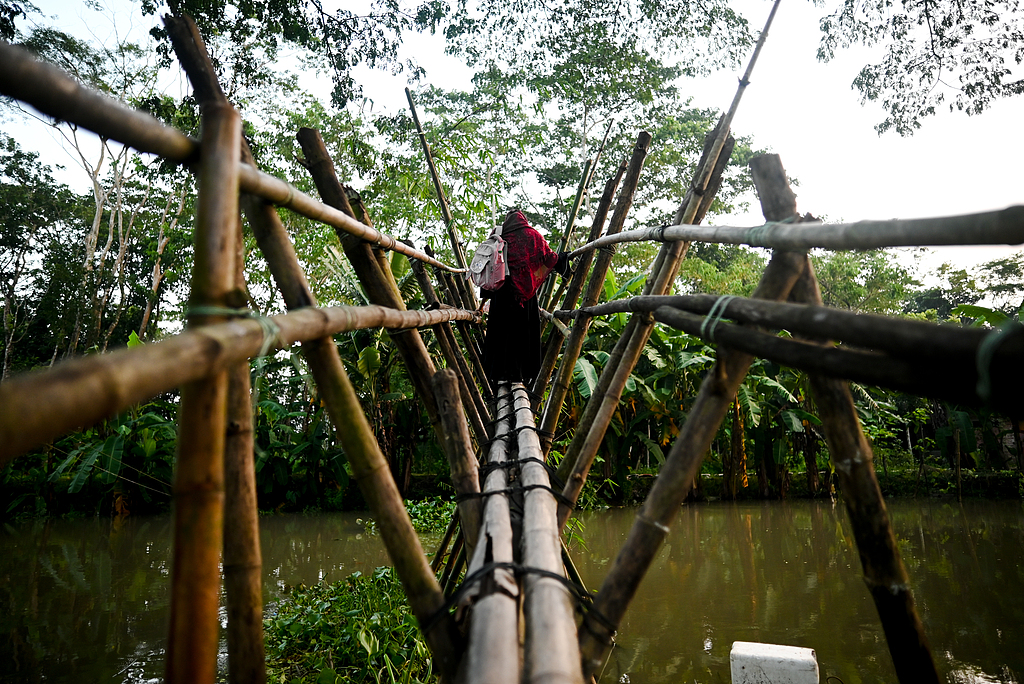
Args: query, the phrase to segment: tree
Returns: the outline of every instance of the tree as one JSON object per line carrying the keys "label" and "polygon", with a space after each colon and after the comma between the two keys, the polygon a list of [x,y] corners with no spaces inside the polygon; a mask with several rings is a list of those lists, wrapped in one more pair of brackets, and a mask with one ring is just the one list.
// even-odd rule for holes
{"label": "tree", "polygon": [[979,115],[997,99],[1024,94],[1024,83],[1019,68],[1024,58],[1024,19],[1019,0],[988,0],[984,2],[964,2],[960,0],[871,0],[867,2],[843,1],[836,10],[821,19],[822,38],[817,57],[824,62],[832,59],[837,49],[855,45],[882,46],[885,55],[878,63],[865,65],[852,84],[861,94],[862,102],[879,101],[887,113],[885,120],[875,127],[880,134],[893,128],[902,135],[910,135],[921,126],[922,119],[936,113],[937,108],[948,102],[949,109]]}
{"label": "tree", "polygon": [[814,254],[811,258],[818,278],[824,305],[832,307],[866,313],[893,315],[903,311],[905,304],[913,289],[919,284],[905,267],[899,264],[891,254],[881,250]]}
{"label": "tree", "polygon": [[[75,213],[79,200],[67,187],[54,181],[51,168],[39,163],[37,154],[23,151],[14,139],[3,134],[0,138],[0,204],[4,209],[0,216],[0,292],[3,297],[3,355],[0,378],[8,377],[15,360],[15,345],[26,336],[41,293],[48,287],[41,277],[40,258],[52,241],[59,241],[76,217]],[[29,357],[24,364],[30,366],[41,360]]]}

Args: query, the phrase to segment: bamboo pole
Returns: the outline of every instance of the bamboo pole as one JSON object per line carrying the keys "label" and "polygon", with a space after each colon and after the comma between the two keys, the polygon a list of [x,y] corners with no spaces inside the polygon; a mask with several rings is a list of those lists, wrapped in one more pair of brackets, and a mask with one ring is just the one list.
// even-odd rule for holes
{"label": "bamboo pole", "polygon": [[[78,125],[99,135],[125,144],[140,152],[156,154],[176,163],[191,166],[198,162],[199,149],[198,142],[147,114],[133,109],[81,85],[61,69],[37,60],[25,50],[0,41],[0,61],[5,67],[0,73],[0,93],[24,101],[50,117]],[[319,202],[285,182],[248,165],[243,165],[239,172],[240,188],[311,219],[325,223],[362,239],[422,261],[446,271],[460,273],[462,269],[454,268],[415,250],[411,250],[393,237],[366,226],[341,212]]]}
{"label": "bamboo pole", "polygon": [[[527,571],[524,582],[525,655],[524,659],[525,681],[535,684],[542,682],[561,683],[583,681],[574,620],[573,600],[564,584],[550,577]],[[560,529],[557,523],[557,505],[551,490],[550,478],[543,465],[544,458],[536,432],[529,398],[522,384],[512,384],[516,427],[518,434],[518,459],[520,466],[520,477],[524,490],[522,534],[522,563],[527,568],[534,568],[564,576],[564,567],[561,558]]]}
{"label": "bamboo pole", "polygon": [[[216,673],[219,624],[220,565],[223,529],[224,483],[224,460],[228,375],[223,370],[209,377],[182,385],[174,487],[174,535],[171,580],[171,611],[166,664],[166,679],[170,683],[213,683]],[[234,260],[235,234],[238,226],[238,181],[236,156],[241,142],[241,121],[237,112],[228,105],[207,105],[203,112],[203,159],[201,164],[195,231],[195,255],[190,302],[189,326],[199,327],[222,319],[203,311],[203,307],[224,307],[230,305],[235,275]]]}
{"label": "bamboo pole", "polygon": [[[585,163],[579,182],[577,191],[575,195],[563,233],[559,241],[558,253],[564,252],[574,231],[576,220],[590,181],[594,164],[594,159],[588,159]],[[554,281],[554,277],[549,277],[542,283],[538,301],[540,308],[544,309],[552,307],[552,293]]]}
{"label": "bamboo pole", "polygon": [[479,497],[480,489],[478,470],[466,420],[459,397],[458,375],[452,369],[444,369],[437,372],[431,381],[441,417],[444,437],[442,445],[448,460],[453,485],[458,497],[463,499],[458,504],[459,517],[465,537],[468,555],[472,556],[479,535],[482,504]]}
{"label": "bamboo pole", "polygon": [[[715,322],[713,335],[708,334],[704,318],[668,307],[654,310],[654,318],[660,322],[693,335],[788,366],[831,377],[873,385],[918,395],[938,398],[974,406],[986,405],[1011,414],[1024,408],[1024,395],[1019,391],[1024,384],[1024,328],[1001,342],[988,363],[989,395],[983,398],[978,393],[978,344],[966,353],[949,352],[943,356],[940,344],[922,343],[920,358],[899,358],[873,351],[819,346],[810,342],[788,339],[731,324]],[[999,335],[996,331],[979,331],[985,337]],[[937,362],[942,364],[943,373],[935,372]],[[815,337],[828,337],[819,330]]]}
{"label": "bamboo pole", "polygon": [[459,519],[456,513],[451,519],[443,537],[431,561],[430,566],[432,572],[436,574],[441,566],[442,562],[447,555],[448,547],[451,542],[454,535],[459,528]]}
{"label": "bamboo pole", "polygon": [[[753,359],[750,355],[735,352],[724,347],[719,349],[715,368],[706,377],[683,426],[672,446],[653,486],[640,510],[624,545],[617,556],[595,599],[595,608],[612,625],[619,624],[645,573],[656,556],[674,518],[686,496],[702,461]],[[753,296],[757,298],[781,300],[787,297],[799,275],[806,257],[800,253],[775,251]],[[580,648],[585,677],[589,677],[599,670],[610,648],[611,631],[603,624],[586,615],[580,631]]]}
{"label": "bamboo pole", "polygon": [[[425,345],[416,329],[407,329],[391,335],[392,342],[404,361],[408,375],[439,440],[443,438],[437,406],[430,383],[436,369]],[[325,203],[338,209],[349,215],[353,213],[348,201],[347,194],[338,182],[333,163],[318,131],[308,128],[301,128],[297,134],[306,162],[306,167]],[[397,287],[387,280],[373,255],[369,245],[340,233],[338,237],[369,299],[375,304],[402,310],[406,308]]]}
{"label": "bamboo pole", "polygon": [[[463,605],[472,603],[469,630],[469,640],[464,667],[466,684],[518,684],[520,677],[518,610],[519,587],[511,569],[497,568],[467,588]],[[484,478],[484,491],[492,494],[486,497],[478,543],[467,570],[467,576],[480,571],[486,563],[513,563],[513,536],[508,497],[503,491],[508,487],[508,471],[501,466],[509,459],[507,435],[511,432],[512,408],[511,393],[506,393],[497,406],[498,421],[495,427],[495,438],[488,451],[487,464],[494,466]]]}
{"label": "bamboo pole", "polygon": [[[266,680],[263,626],[262,561],[260,544],[254,456],[253,419],[249,360],[234,364],[229,370],[227,430],[225,452],[225,500],[223,566],[227,620],[228,684],[263,684]],[[235,288],[243,293],[246,289],[244,270],[245,245],[240,223],[236,229],[235,264]]]}
{"label": "bamboo pole", "polygon": [[[227,617],[228,679],[231,684],[262,684],[266,679],[263,635],[262,562],[260,545],[253,443],[253,422],[249,360],[245,360],[231,366],[228,371],[227,427],[224,464],[225,496],[223,567]],[[182,18],[167,17],[165,23],[180,62],[188,64],[197,99],[203,108],[229,105],[221,89],[195,23]],[[234,283],[239,305],[248,299],[245,278],[245,246],[240,216],[235,212]]]}
{"label": "bamboo pole", "polygon": [[[566,338],[559,335],[549,335],[545,345],[542,363],[533,387],[534,401],[539,402],[544,395],[555,367],[558,362],[559,355]],[[578,260],[567,283],[563,280],[565,287],[562,308],[574,308],[581,294],[593,261],[594,252],[589,252]],[[624,158],[615,175],[607,181],[596,211],[590,233],[590,239],[594,239],[601,234],[616,190],[627,167],[627,162]],[[542,447],[547,455],[550,448],[551,437],[546,436],[553,431],[557,421],[541,434]],[[564,362],[573,368],[579,353],[578,348],[574,353],[567,352],[571,361]],[[564,395],[558,401],[560,410]],[[570,329],[570,339],[573,333]],[[552,401],[549,397],[548,404]]]}
{"label": "bamboo pole", "polygon": [[[842,381],[811,374],[809,379],[834,467],[839,477],[844,500],[850,517],[866,583],[871,593],[880,617],[899,680],[904,683],[917,682],[938,684],[939,679],[924,630],[915,608],[908,575],[902,562],[886,508],[874,471],[872,449],[862,431],[848,385]],[[751,160],[751,169],[767,220],[781,220],[796,214],[796,201],[778,155],[765,155]],[[820,307],[822,300],[812,265],[805,255],[804,268],[790,295],[793,300]]]}
{"label": "bamboo pole", "polygon": [[[881,350],[902,358],[942,358],[947,350],[955,354],[975,355],[979,344],[991,334],[989,330],[950,323],[937,323],[829,308],[821,305],[775,302],[739,297],[725,297],[718,295],[676,295],[672,296],[639,296],[579,309],[578,316],[598,316],[625,312],[654,311],[662,306],[698,314],[707,314],[718,303],[721,318],[730,319],[747,324],[786,330],[807,336],[841,340],[862,348]],[[1006,340],[999,349],[1018,348],[1011,338]]]}
{"label": "bamboo pole", "polygon": [[701,227],[679,225],[630,231],[614,236],[603,237],[582,246],[569,256],[576,257],[587,251],[621,243],[645,241],[694,241],[796,250],[817,248],[837,250],[875,249],[888,247],[998,244],[1019,245],[1024,243],[1024,205],[1014,205],[1001,210],[931,218],[881,220],[864,220],[856,222],[832,224],[801,224],[769,223],[752,227],[721,226]]}
{"label": "bamboo pole", "polygon": [[[467,358],[462,355],[450,325],[441,324],[433,327],[449,367],[456,368],[459,374],[460,392],[465,408],[478,439],[478,443],[483,444],[487,438],[487,432],[484,426],[491,419],[477,381],[468,365]],[[440,307],[441,303],[423,265],[415,261],[411,261],[411,268],[423,295],[425,303],[430,307]]]}
{"label": "bamboo pole", "polygon": [[[558,369],[556,379],[544,411],[540,429],[546,455],[549,450],[573,372],[590,324],[583,321],[580,326],[574,326]],[[612,217],[609,223],[607,233],[614,234],[620,231],[624,225],[639,183],[640,176],[651,142],[651,135],[645,131],[639,134],[625,174]],[[587,306],[595,304],[602,293],[604,283],[614,252],[608,249],[596,258],[583,301]],[[591,421],[581,421],[582,430],[578,430],[577,435],[587,434]],[[568,455],[562,461],[573,463]],[[592,398],[588,405],[596,404]],[[574,438],[573,444],[578,444]]]}
{"label": "bamboo pole", "polygon": [[[562,494],[574,502],[582,487],[615,408],[621,396],[621,392],[653,329],[653,317],[645,315],[632,317],[599,378],[598,385],[587,404],[580,424],[587,426],[587,430],[577,432],[559,466],[559,476],[565,474],[566,487]],[[706,142],[698,168],[698,175],[675,215],[673,224],[698,224],[709,208],[719,187],[734,144],[729,129],[777,11],[779,0],[775,1],[729,109],[722,117]],[[644,294],[665,294],[678,274],[679,266],[688,249],[689,242],[677,242],[664,245],[659,251],[645,286]],[[569,511],[563,505],[559,519],[568,520]]]}
{"label": "bamboo pole", "polygon": [[[233,364],[259,354],[267,334],[263,324],[253,319],[235,319],[228,322],[190,330],[161,342],[66,360],[50,369],[16,375],[0,384],[0,404],[5,408],[0,414],[0,466],[32,449],[75,429],[88,426],[124,411],[131,406],[186,383],[201,379],[224,370]],[[278,330],[270,350],[285,349],[295,343],[357,329],[377,327],[402,328],[426,326],[457,319],[478,320],[478,313],[451,309],[400,312],[382,307],[355,307],[307,308],[265,319]],[[34,396],[34,402],[18,401],[23,396]]]}

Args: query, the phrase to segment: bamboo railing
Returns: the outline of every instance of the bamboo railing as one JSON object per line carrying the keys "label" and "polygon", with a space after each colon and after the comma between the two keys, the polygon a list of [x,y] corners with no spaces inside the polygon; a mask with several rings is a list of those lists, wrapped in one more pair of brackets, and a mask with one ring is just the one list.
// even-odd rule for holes
{"label": "bamboo railing", "polygon": [[[477,682],[583,682],[599,672],[625,611],[656,554],[755,355],[807,370],[869,587],[901,682],[939,680],[874,473],[871,448],[860,429],[846,379],[1018,413],[1024,412],[1024,327],[984,332],[823,308],[806,248],[856,249],[895,245],[1024,242],[1024,207],[947,218],[823,225],[801,219],[777,155],[750,163],[767,224],[751,228],[697,228],[716,191],[732,148],[729,126],[777,8],[776,2],[728,112],[708,138],[693,186],[668,228],[622,232],[651,138],[641,133],[631,161],[607,182],[585,247],[556,316],[573,320],[569,331],[553,326],[534,391],[543,395],[564,343],[565,349],[538,428],[523,385],[491,387],[482,372],[473,293],[455,269],[373,227],[366,207],[352,205],[315,130],[299,132],[307,162],[325,204],[258,170],[241,137],[239,116],[223,95],[195,25],[186,18],[167,18],[168,31],[203,109],[203,140],[195,140],[79,85],[66,74],[0,42],[0,92],[130,146],[188,166],[199,174],[193,279],[187,330],[162,342],[73,360],[0,382],[0,465],[78,427],[89,426],[169,389],[182,389],[174,495],[175,535],[166,680],[210,684],[215,679],[221,558],[227,592],[229,682],[264,682],[258,534],[252,467],[252,428],[248,360],[299,343],[443,680]],[[559,537],[631,372],[656,321],[718,344],[718,356],[580,630],[573,620],[575,601],[586,594]],[[388,328],[449,460],[459,509],[433,562],[429,564],[331,336],[366,326]],[[275,205],[333,226],[374,306],[318,308]],[[768,246],[775,250],[753,298],[666,295],[692,240]],[[591,317],[627,311],[633,314],[614,350],[558,472],[565,484],[552,477],[546,458]],[[641,297],[597,305],[615,244],[643,239],[663,242]],[[245,312],[240,213],[244,212],[289,313],[261,318]],[[380,247],[408,255],[429,310],[407,311]],[[416,329],[431,326],[448,369],[438,371]],[[457,258],[461,250],[438,182],[439,195]],[[593,171],[584,170],[567,234]],[[619,181],[623,184],[606,236],[600,236]],[[941,381],[925,370],[939,358],[948,364]],[[434,267],[436,290],[422,264]],[[478,466],[473,439],[486,456]],[[450,325],[457,323],[461,347]]]}

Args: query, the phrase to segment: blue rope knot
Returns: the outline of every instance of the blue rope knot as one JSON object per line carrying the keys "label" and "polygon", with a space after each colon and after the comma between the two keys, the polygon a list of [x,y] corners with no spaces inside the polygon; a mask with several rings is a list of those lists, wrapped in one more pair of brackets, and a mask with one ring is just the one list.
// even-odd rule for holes
{"label": "blue rope knot", "polygon": [[721,321],[728,305],[731,300],[736,299],[736,296],[730,295],[725,295],[719,297],[712,306],[701,325],[700,332],[701,337],[707,339],[712,342],[715,342],[715,332],[718,325]]}
{"label": "blue rope knot", "polygon": [[996,331],[989,333],[978,347],[976,354],[976,364],[978,377],[976,391],[979,398],[986,404],[990,401],[992,392],[991,377],[991,363],[998,347],[1016,332],[1024,330],[1024,326],[1012,320],[1007,320]]}

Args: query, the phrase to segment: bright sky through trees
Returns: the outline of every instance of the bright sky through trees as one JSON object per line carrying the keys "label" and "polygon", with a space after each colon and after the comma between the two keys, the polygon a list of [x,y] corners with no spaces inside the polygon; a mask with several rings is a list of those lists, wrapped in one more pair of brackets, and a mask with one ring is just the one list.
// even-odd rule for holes
{"label": "bright sky through trees", "polygon": [[[800,208],[833,221],[946,215],[993,209],[1024,202],[1018,161],[1024,157],[1024,140],[1018,124],[1024,117],[1024,98],[1001,99],[978,117],[941,109],[913,137],[903,138],[891,131],[879,137],[873,127],[885,117],[880,105],[862,106],[851,83],[863,65],[878,55],[868,48],[842,50],[832,62],[822,64],[815,58],[821,36],[817,19],[836,3],[828,0],[822,9],[805,0],[784,0],[734,123],[734,130],[780,154],[789,174],[797,179]],[[441,38],[410,34],[401,49],[427,69],[427,81],[441,87],[467,86],[471,71],[444,53]],[[102,39],[114,31],[114,21],[96,22],[98,15],[77,1],[45,0],[37,4],[46,15],[57,14],[57,27],[85,38]],[[680,91],[693,97],[694,106],[725,108],[736,89],[737,72],[719,71],[704,79],[684,81]],[[405,108],[404,78],[358,68],[355,77],[376,107],[391,111]],[[930,267],[947,260],[964,267],[1010,254],[1020,247],[943,248],[925,262]],[[116,11],[118,32],[150,26],[151,17],[143,18],[136,3],[106,0]],[[769,0],[734,0],[732,4],[755,27],[761,27],[771,6]],[[42,145],[41,136],[13,131],[26,149],[39,149],[49,163],[67,163],[52,146]],[[763,221],[752,200],[750,213],[716,218],[719,224],[752,225]],[[331,88],[329,76],[305,76],[301,83],[328,100]]]}

